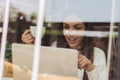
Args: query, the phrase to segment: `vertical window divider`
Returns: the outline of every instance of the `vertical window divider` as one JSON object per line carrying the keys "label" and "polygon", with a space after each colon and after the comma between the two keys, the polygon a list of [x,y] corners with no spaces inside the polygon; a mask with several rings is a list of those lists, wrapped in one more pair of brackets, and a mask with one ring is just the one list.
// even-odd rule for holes
{"label": "vertical window divider", "polygon": [[108,48],[107,59],[107,72],[108,78],[109,80],[109,76],[110,64],[111,54],[112,50],[111,52],[112,46],[112,37],[114,25],[114,18],[115,14],[114,11],[115,13],[115,8],[116,0],[112,0],[112,4],[111,17],[110,25],[109,38]]}
{"label": "vertical window divider", "polygon": [[0,58],[0,80],[2,80],[4,67],[5,51],[6,51],[7,35],[8,29],[8,27],[9,15],[10,1],[11,0],[6,0],[5,8],[5,12],[3,26],[2,36],[1,45]]}
{"label": "vertical window divider", "polygon": [[42,32],[43,23],[44,19],[45,5],[45,0],[39,0],[39,6],[38,10],[39,8],[38,13],[38,18],[37,25],[37,29],[35,37],[37,38],[35,40],[34,53],[33,59],[33,63],[32,67],[33,65],[32,72],[32,79],[30,80],[38,80],[38,72],[39,68],[40,64],[39,66],[40,56],[40,50],[41,52],[40,48],[41,44]]}

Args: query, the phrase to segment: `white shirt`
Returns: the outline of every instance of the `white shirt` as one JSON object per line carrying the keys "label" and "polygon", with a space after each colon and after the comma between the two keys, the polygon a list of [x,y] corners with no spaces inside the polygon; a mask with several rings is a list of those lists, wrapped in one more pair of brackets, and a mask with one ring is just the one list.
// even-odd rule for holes
{"label": "white shirt", "polygon": [[[87,72],[87,73],[89,80],[108,80],[107,73],[106,64],[105,53],[100,49],[96,47],[94,47],[94,61],[93,62],[96,67],[95,68],[93,71]],[[82,70],[78,69],[78,78],[81,80],[83,79],[84,72],[83,68]]]}

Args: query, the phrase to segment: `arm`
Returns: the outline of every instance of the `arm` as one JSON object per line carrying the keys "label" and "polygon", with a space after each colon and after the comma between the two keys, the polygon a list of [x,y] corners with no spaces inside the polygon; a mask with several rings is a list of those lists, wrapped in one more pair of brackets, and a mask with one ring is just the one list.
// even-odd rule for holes
{"label": "arm", "polygon": [[94,62],[95,68],[91,71],[87,71],[88,76],[89,80],[108,80],[107,72],[106,65],[105,53],[101,50],[99,48],[95,48],[94,51]]}

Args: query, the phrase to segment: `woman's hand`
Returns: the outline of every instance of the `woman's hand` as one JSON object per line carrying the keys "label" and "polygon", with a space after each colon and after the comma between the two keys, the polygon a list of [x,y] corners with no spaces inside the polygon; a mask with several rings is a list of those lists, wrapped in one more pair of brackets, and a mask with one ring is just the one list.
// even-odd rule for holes
{"label": "woman's hand", "polygon": [[78,59],[78,66],[80,69],[84,69],[86,71],[92,71],[95,67],[95,65],[85,56],[81,54],[79,54]]}
{"label": "woman's hand", "polygon": [[28,44],[33,44],[35,39],[32,35],[29,29],[27,29],[22,35],[22,36],[21,40],[25,43]]}

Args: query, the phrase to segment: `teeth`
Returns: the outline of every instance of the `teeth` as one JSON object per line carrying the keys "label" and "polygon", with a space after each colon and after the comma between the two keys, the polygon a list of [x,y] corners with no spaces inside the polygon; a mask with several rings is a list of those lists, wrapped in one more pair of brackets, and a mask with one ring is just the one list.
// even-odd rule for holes
{"label": "teeth", "polygon": [[69,40],[73,41],[77,39],[75,38],[69,38]]}

